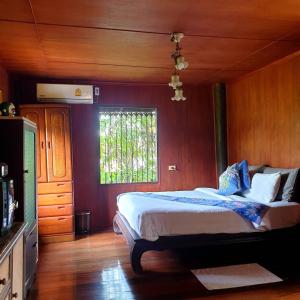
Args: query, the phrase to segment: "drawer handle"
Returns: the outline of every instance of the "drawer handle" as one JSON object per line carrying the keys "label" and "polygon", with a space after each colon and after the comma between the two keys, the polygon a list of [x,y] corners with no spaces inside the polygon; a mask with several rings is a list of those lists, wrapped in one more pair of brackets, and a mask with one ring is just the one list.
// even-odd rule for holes
{"label": "drawer handle", "polygon": [[16,292],[12,294],[12,298],[18,298],[18,293]]}
{"label": "drawer handle", "polygon": [[57,186],[62,186],[66,184],[63,183],[57,183]]}
{"label": "drawer handle", "polygon": [[57,195],[57,197],[64,197],[64,195]]}
{"label": "drawer handle", "polygon": [[59,206],[56,208],[60,209],[64,209],[66,207],[64,206]]}
{"label": "drawer handle", "polygon": [[66,220],[66,218],[58,218],[59,221]]}
{"label": "drawer handle", "polygon": [[6,285],[7,282],[5,278],[1,279],[0,280],[0,284],[2,285]]}

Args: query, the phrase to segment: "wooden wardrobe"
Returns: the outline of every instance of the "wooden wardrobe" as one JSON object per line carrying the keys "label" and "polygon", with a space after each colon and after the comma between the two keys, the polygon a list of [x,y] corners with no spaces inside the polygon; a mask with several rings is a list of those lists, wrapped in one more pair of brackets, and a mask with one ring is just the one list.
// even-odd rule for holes
{"label": "wooden wardrobe", "polygon": [[70,107],[66,105],[44,104],[35,104],[31,105],[24,105],[20,106],[20,114],[36,123],[38,131],[37,136],[37,177],[38,187],[37,191],[38,195],[38,228],[40,241],[45,242],[55,242],[73,240],[74,238],[73,188],[72,173],[72,155],[70,125]]}

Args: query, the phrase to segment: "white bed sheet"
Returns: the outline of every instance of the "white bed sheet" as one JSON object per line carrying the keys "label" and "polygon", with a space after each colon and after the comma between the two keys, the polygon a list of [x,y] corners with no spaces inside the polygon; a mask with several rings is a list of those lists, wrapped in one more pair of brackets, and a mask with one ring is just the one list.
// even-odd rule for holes
{"label": "white bed sheet", "polygon": [[[237,233],[257,232],[290,227],[300,223],[300,204],[293,202],[288,202],[282,201],[269,203],[270,209],[266,212],[260,225],[259,226],[246,220],[230,209],[213,206],[206,206],[169,201],[155,198],[140,196],[136,194],[125,193],[118,196],[117,201],[118,210],[127,220],[129,224],[141,238],[151,241],[155,241],[161,236],[172,236],[177,235],[200,234]],[[252,201],[236,195],[227,197],[223,196],[217,194],[215,189],[207,188],[198,188],[192,191],[157,192],[157,194],[196,198],[205,198],[205,197],[230,200]]]}

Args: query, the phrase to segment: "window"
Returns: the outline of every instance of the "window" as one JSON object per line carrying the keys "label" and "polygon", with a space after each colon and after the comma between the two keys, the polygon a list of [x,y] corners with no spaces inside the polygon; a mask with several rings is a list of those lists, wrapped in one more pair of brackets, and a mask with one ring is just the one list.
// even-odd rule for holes
{"label": "window", "polygon": [[158,177],[157,170],[157,114],[156,109],[124,108],[101,108],[99,117],[100,125],[100,184],[121,183],[131,183],[156,182]]}

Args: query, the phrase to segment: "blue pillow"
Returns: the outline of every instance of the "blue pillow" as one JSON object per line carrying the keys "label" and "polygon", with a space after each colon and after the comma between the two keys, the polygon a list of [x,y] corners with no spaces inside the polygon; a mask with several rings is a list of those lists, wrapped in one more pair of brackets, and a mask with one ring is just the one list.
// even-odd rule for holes
{"label": "blue pillow", "polygon": [[225,172],[220,175],[219,180],[219,187],[218,194],[220,194],[226,196],[231,195],[237,192],[241,192],[241,185],[239,173],[239,168],[237,163],[230,166],[228,167]]}
{"label": "blue pillow", "polygon": [[242,190],[240,191],[244,191],[250,189],[251,185],[249,173],[248,166],[248,164],[246,160],[244,160],[239,163],[238,162],[239,177],[240,175],[241,188]]}

